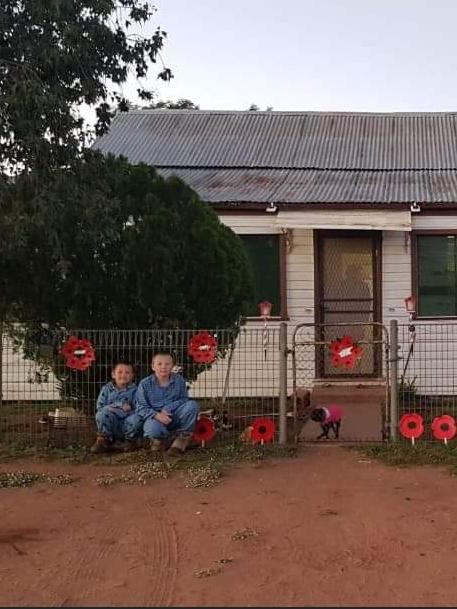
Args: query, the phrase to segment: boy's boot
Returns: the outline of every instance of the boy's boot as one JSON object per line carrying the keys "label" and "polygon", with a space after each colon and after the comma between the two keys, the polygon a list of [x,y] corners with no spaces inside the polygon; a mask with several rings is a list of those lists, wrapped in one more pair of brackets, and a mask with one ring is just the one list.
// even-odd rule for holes
{"label": "boy's boot", "polygon": [[171,457],[179,457],[183,455],[190,441],[191,437],[191,433],[179,433],[176,437],[167,452],[167,455]]}
{"label": "boy's boot", "polygon": [[150,440],[150,451],[154,453],[156,453],[162,451],[163,445],[162,440],[157,438],[154,438]]}
{"label": "boy's boot", "polygon": [[139,447],[136,439],[133,439],[125,438],[123,448],[124,452],[131,452],[136,451]]}
{"label": "boy's boot", "polygon": [[110,443],[109,438],[98,433],[95,441],[91,448],[91,453],[96,454],[107,452],[109,451],[111,447]]}

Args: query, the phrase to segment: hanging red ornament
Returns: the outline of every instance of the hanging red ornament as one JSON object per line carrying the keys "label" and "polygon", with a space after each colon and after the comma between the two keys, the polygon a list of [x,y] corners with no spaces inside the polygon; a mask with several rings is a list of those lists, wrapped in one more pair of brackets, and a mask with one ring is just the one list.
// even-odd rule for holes
{"label": "hanging red ornament", "polygon": [[90,367],[90,366],[95,359],[95,351],[89,340],[85,339],[80,339],[75,336],[71,336],[66,342],[61,349],[61,353],[65,359],[66,366],[74,370],[83,371]]}
{"label": "hanging red ornament", "polygon": [[202,331],[192,336],[188,345],[188,352],[195,362],[198,363],[209,364],[215,362],[217,351],[217,340],[210,334],[206,331]]}
{"label": "hanging red ornament", "polygon": [[330,342],[330,351],[332,356],[331,360],[334,367],[338,367],[353,368],[357,362],[363,355],[363,349],[356,344],[351,337],[345,335],[343,338]]}

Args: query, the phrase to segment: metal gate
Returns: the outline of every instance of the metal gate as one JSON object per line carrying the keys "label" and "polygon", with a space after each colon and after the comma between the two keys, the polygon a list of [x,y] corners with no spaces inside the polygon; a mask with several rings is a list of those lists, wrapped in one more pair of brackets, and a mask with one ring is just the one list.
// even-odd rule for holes
{"label": "metal gate", "polygon": [[[315,440],[321,431],[318,424],[308,420],[312,407],[340,404],[343,409],[343,418],[339,440],[352,441],[378,441],[387,439],[390,425],[389,406],[389,391],[390,359],[389,332],[383,324],[374,322],[356,322],[338,323],[306,323],[297,325],[293,333],[292,350],[293,398],[297,440]],[[327,370],[334,365],[329,343],[348,335],[362,352],[354,367],[335,367],[337,373],[330,379],[328,374],[322,377],[322,370]],[[368,380],[363,372],[373,357],[374,352],[379,354],[379,376]],[[351,346],[347,352],[351,352]]]}

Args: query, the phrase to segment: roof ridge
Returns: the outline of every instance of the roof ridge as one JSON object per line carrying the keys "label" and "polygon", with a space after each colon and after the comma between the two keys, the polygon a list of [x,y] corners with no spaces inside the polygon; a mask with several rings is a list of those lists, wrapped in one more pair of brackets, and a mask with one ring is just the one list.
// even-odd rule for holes
{"label": "roof ridge", "polygon": [[170,170],[174,169],[181,170],[190,170],[194,171],[213,170],[226,171],[230,170],[237,171],[243,170],[264,171],[300,171],[345,172],[359,173],[362,172],[385,173],[398,173],[413,172],[417,173],[432,172],[457,172],[457,167],[436,168],[430,167],[408,168],[396,168],[350,167],[330,167],[308,166],[265,166],[227,165],[164,165],[158,164],[153,167],[159,170]]}
{"label": "roof ridge", "polygon": [[132,109],[125,112],[119,112],[115,118],[122,115],[133,114],[178,114],[182,115],[189,114],[237,115],[250,115],[254,116],[263,115],[298,115],[343,116],[354,116],[413,117],[417,117],[424,116],[428,117],[449,116],[457,116],[457,110],[453,111],[433,111],[429,112],[403,111],[376,112],[368,111],[337,111],[293,110],[258,110],[254,111],[246,110],[206,110],[184,109],[152,108],[145,108],[141,109]]}

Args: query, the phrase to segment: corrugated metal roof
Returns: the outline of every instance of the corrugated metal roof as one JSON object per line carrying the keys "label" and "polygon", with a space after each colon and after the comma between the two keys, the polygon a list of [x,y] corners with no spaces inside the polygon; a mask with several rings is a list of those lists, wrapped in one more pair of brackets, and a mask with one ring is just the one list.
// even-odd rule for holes
{"label": "corrugated metal roof", "polygon": [[215,203],[247,202],[322,203],[457,203],[457,113],[394,113],[388,114],[354,113],[260,112],[247,112],[150,110],[121,113],[116,116],[108,133],[96,141],[94,147],[102,152],[125,156],[133,163],[145,163],[155,166],[163,176],[178,175],[197,191],[203,200]]}
{"label": "corrugated metal roof", "polygon": [[453,203],[457,201],[457,171],[363,171],[240,169],[227,169],[159,168],[158,172],[165,177],[175,175],[181,178],[195,190],[203,200],[212,203],[235,203],[240,202],[251,203],[352,203],[356,204],[403,203],[419,202],[424,203]]}
{"label": "corrugated metal roof", "polygon": [[252,112],[191,111],[154,110],[120,113],[114,119],[109,132],[98,140],[95,146],[102,151],[126,155],[132,163],[143,162],[162,167],[236,167],[349,169],[457,169],[457,113],[378,114],[358,113]]}

